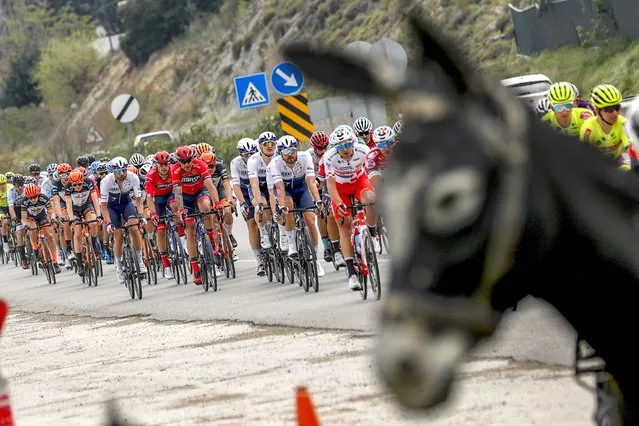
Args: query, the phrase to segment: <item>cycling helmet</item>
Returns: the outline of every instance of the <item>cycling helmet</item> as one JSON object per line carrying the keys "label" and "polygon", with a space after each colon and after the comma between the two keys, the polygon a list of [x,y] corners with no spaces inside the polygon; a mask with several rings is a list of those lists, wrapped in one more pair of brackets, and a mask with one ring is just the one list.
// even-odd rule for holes
{"label": "cycling helmet", "polygon": [[259,146],[257,140],[253,140],[251,144],[251,149],[250,153],[253,154],[258,152],[259,150]]}
{"label": "cycling helmet", "polygon": [[278,152],[284,149],[291,148],[297,148],[298,144],[297,140],[292,136],[288,135],[283,135],[285,136],[280,137],[277,142],[277,148]]}
{"label": "cycling helmet", "polygon": [[166,163],[170,161],[170,156],[168,152],[164,151],[158,151],[154,156],[154,162],[157,163]]}
{"label": "cycling helmet", "polygon": [[57,170],[58,174],[66,173],[70,173],[72,169],[70,165],[67,163],[62,163],[58,165]]}
{"label": "cycling helmet", "polygon": [[89,163],[91,163],[95,161],[96,161],[95,156],[92,154],[88,154],[87,157],[89,161]]}
{"label": "cycling helmet", "polygon": [[591,97],[590,98],[591,102],[596,108],[601,109],[611,106],[619,105],[622,101],[622,96],[619,90],[615,86],[607,84],[602,84],[604,85],[599,85],[592,89]]}
{"label": "cycling helmet", "polygon": [[576,97],[573,89],[571,84],[567,82],[556,82],[551,85],[549,89],[548,95],[548,99],[551,104],[559,104],[566,103],[574,101]]}
{"label": "cycling helmet", "polygon": [[255,141],[253,139],[249,138],[241,138],[237,143],[237,151],[241,154],[248,154],[252,153],[252,147]]}
{"label": "cycling helmet", "polygon": [[0,185],[2,184],[6,184],[7,182],[7,176],[6,178],[5,174],[0,174]]}
{"label": "cycling helmet", "polygon": [[90,163],[89,157],[85,155],[80,155],[76,160],[77,165],[80,166],[84,167],[88,167]]}
{"label": "cycling helmet", "polygon": [[139,175],[142,177],[146,177],[152,166],[150,164],[146,163],[139,168]]}
{"label": "cycling helmet", "polygon": [[35,178],[30,176],[25,176],[24,179],[25,184],[36,184],[37,182]]}
{"label": "cycling helmet", "polygon": [[122,157],[115,157],[109,163],[112,169],[121,169],[126,168],[127,164],[126,158]]}
{"label": "cycling helmet", "polygon": [[85,175],[79,168],[77,168],[70,173],[69,177],[69,181],[72,185],[81,183],[84,181]]}
{"label": "cycling helmet", "polygon": [[200,157],[203,153],[212,151],[212,146],[209,144],[205,142],[201,142],[203,143],[199,143],[196,147],[196,152],[198,157]]}
{"label": "cycling helmet", "polygon": [[338,126],[331,134],[329,138],[329,142],[331,146],[335,146],[343,143],[350,142],[354,144],[357,140],[352,130],[348,127],[342,126]]}
{"label": "cycling helmet", "polygon": [[375,129],[372,136],[373,140],[375,144],[379,144],[383,142],[393,142],[396,136],[394,130],[389,126],[380,126]]}
{"label": "cycling helmet", "polygon": [[40,164],[34,163],[30,165],[29,164],[28,170],[29,168],[29,173],[40,172],[41,170],[41,166],[39,165]]}
{"label": "cycling helmet", "polygon": [[327,147],[329,142],[328,137],[328,136],[325,132],[321,131],[316,131],[311,135],[310,140],[311,143],[313,147],[318,148],[325,148]]}
{"label": "cycling helmet", "polygon": [[131,164],[130,164],[126,166],[127,171],[131,172],[137,175],[139,174],[139,172],[138,168]]}
{"label": "cycling helmet", "polygon": [[74,170],[78,170],[80,171],[84,174],[86,175],[87,173],[87,169],[83,167],[78,167]]}
{"label": "cycling helmet", "polygon": [[98,160],[101,162],[103,162],[107,163],[111,161],[111,158],[109,157],[103,157]]}
{"label": "cycling helmet", "polygon": [[102,173],[106,173],[108,172],[107,163],[99,163],[99,164],[96,169],[96,173],[100,174]]}
{"label": "cycling helmet", "polygon": [[151,164],[151,166],[154,162],[155,155],[151,154],[145,158],[145,163],[147,164]]}
{"label": "cycling helmet", "polygon": [[214,153],[210,151],[203,152],[200,159],[206,163],[207,165],[215,164],[216,160],[216,157]]}
{"label": "cycling helmet", "polygon": [[364,117],[359,117],[354,121],[353,126],[354,130],[358,133],[366,133],[372,131],[373,127],[372,123],[371,122],[368,118]]}
{"label": "cycling helmet", "polygon": [[551,110],[551,106],[549,101],[548,98],[542,98],[538,103],[536,107],[536,112],[541,115],[545,114]]}
{"label": "cycling helmet", "polygon": [[402,130],[402,120],[399,120],[395,122],[393,126],[393,130],[397,136],[398,135],[401,134]]}
{"label": "cycling helmet", "polygon": [[193,155],[194,151],[188,146],[180,146],[176,151],[176,156],[179,161],[185,161],[193,158]]}
{"label": "cycling helmet", "polygon": [[174,152],[169,155],[169,160],[170,164],[174,164],[178,163],[178,161],[177,154]]}
{"label": "cycling helmet", "polygon": [[579,91],[576,85],[572,83],[570,83],[573,89],[574,95],[575,93],[575,98],[578,98],[580,93],[579,92]]}
{"label": "cycling helmet", "polygon": [[134,153],[129,159],[129,163],[137,168],[144,164],[145,159],[142,155],[138,153]]}
{"label": "cycling helmet", "polygon": [[273,132],[268,131],[261,133],[258,137],[257,142],[258,140],[259,145],[261,145],[267,141],[277,142],[277,137]]}
{"label": "cycling helmet", "polygon": [[12,184],[12,180],[15,175],[13,172],[9,171],[10,172],[6,172],[5,175],[7,178],[10,184],[11,182]]}
{"label": "cycling helmet", "polygon": [[24,176],[20,175],[14,175],[12,179],[12,184],[15,186],[20,186],[24,185],[25,181],[25,180]]}
{"label": "cycling helmet", "polygon": [[37,196],[40,192],[38,186],[33,183],[29,183],[25,185],[24,193],[27,198],[33,198]]}
{"label": "cycling helmet", "polygon": [[97,161],[93,161],[90,166],[89,169],[92,174],[94,174],[97,168],[97,166],[101,163]]}

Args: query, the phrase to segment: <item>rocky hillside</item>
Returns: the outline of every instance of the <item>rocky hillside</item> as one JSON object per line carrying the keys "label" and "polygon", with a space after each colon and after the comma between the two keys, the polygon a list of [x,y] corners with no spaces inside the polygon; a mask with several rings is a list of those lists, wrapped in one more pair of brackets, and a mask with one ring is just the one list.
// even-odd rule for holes
{"label": "rocky hillside", "polygon": [[[356,40],[374,42],[383,37],[404,41],[404,27],[399,25],[402,14],[419,4],[428,15],[465,43],[470,54],[478,61],[501,75],[508,73],[502,58],[510,56],[515,58],[512,28],[506,2],[499,0],[424,0],[416,2],[405,0],[257,0],[241,3],[241,7],[230,16],[222,11],[192,24],[187,34],[162,51],[154,54],[146,65],[136,70],[122,53],[112,54],[104,66],[97,83],[84,99],[55,130],[54,138],[82,140],[89,126],[95,125],[104,133],[109,144],[118,143],[125,135],[123,126],[114,121],[109,110],[110,101],[115,95],[125,92],[138,96],[143,110],[133,128],[136,133],[168,128],[176,132],[184,132],[194,123],[203,121],[222,133],[244,128],[256,122],[255,111],[241,112],[237,111],[232,80],[234,76],[269,70],[280,61],[278,47],[283,41],[295,39],[317,40],[326,43],[346,44]],[[308,84],[311,99],[324,96],[323,89]],[[259,111],[262,116],[276,113],[272,105]]]}

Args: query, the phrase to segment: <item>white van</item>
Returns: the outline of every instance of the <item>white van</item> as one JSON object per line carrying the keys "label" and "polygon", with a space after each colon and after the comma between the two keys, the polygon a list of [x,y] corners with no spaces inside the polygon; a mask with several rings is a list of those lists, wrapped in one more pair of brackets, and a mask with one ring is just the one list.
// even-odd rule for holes
{"label": "white van", "polygon": [[546,75],[540,74],[535,74],[531,75],[527,75],[514,77],[501,80],[502,85],[511,89],[517,97],[525,101],[531,108],[535,108],[541,99],[547,96],[550,87],[553,82]]}
{"label": "white van", "polygon": [[174,139],[172,132],[168,130],[163,130],[159,131],[153,132],[137,135],[134,140],[134,147],[136,147],[141,143],[144,145],[154,140],[162,140],[173,141]]}

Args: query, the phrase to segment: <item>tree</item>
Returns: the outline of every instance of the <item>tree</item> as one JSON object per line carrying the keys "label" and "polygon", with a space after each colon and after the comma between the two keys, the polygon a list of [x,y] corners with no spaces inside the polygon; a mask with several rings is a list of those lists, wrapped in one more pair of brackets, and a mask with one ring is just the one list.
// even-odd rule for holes
{"label": "tree", "polygon": [[85,90],[90,83],[94,82],[100,67],[100,60],[86,38],[81,36],[74,36],[61,39],[53,39],[45,50],[37,67],[35,75],[40,90],[47,104],[55,106],[67,107],[76,101]]}
{"label": "tree", "polygon": [[121,49],[136,66],[143,65],[153,53],[164,48],[176,37],[184,33],[191,21],[193,16],[188,7],[188,0],[137,0],[126,3],[122,10],[122,15],[126,34],[120,43]]}
{"label": "tree", "polygon": [[20,56],[15,57],[11,62],[8,76],[4,83],[3,92],[3,97],[0,101],[0,107],[4,108],[9,107],[20,107],[32,104],[38,104],[42,101],[42,97],[35,84],[33,73],[39,57],[39,53],[36,49],[32,51]]}

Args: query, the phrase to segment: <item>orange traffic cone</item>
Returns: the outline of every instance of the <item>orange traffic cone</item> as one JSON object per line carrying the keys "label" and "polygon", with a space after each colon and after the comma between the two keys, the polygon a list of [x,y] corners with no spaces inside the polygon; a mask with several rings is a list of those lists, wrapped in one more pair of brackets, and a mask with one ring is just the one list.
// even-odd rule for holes
{"label": "orange traffic cone", "polygon": [[302,386],[297,388],[296,393],[297,417],[298,422],[298,426],[319,426],[319,421],[316,415],[314,407],[309,394],[307,388]]}

